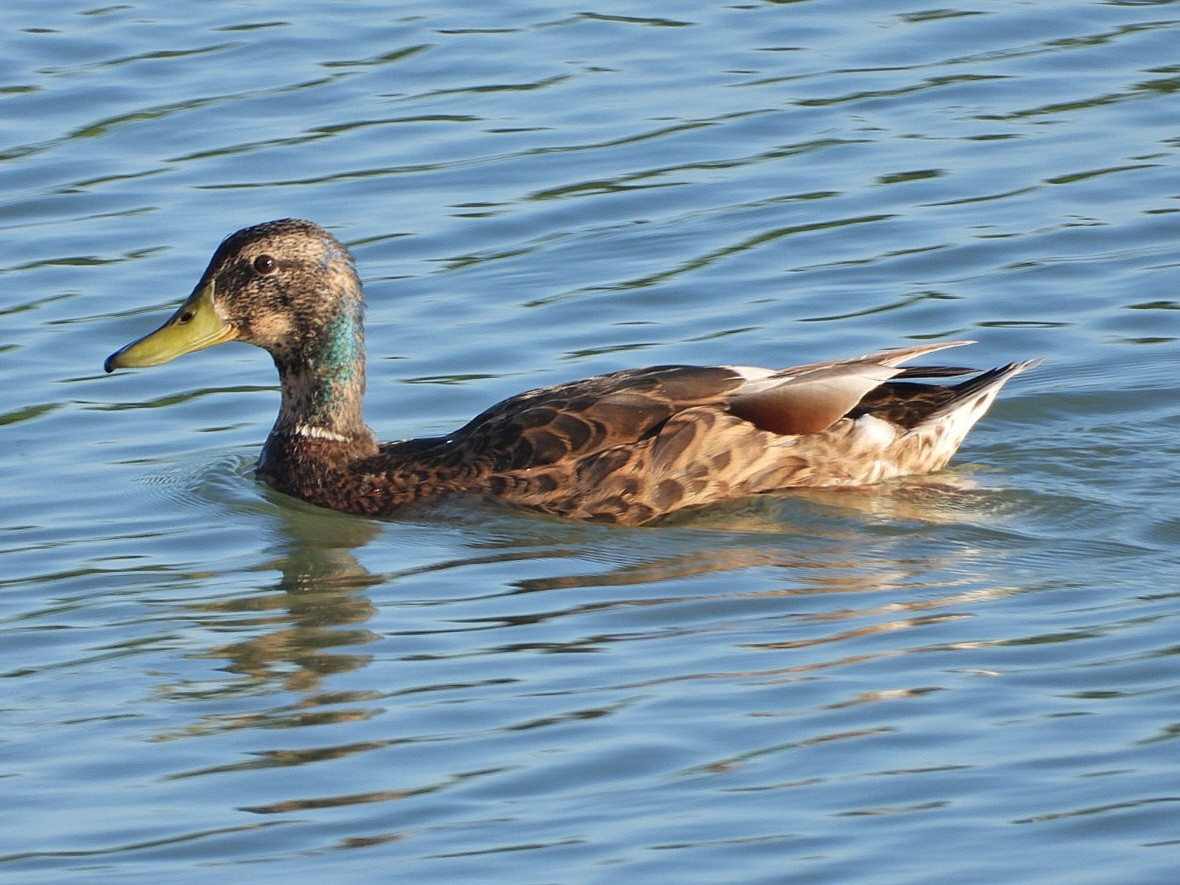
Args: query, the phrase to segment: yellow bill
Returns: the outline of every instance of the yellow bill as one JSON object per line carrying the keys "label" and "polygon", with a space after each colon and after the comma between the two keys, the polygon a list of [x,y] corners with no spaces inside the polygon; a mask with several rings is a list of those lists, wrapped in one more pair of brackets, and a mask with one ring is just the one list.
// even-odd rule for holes
{"label": "yellow bill", "polygon": [[109,373],[119,368],[146,367],[162,364],[182,355],[210,347],[237,338],[237,330],[220,319],[213,305],[215,283],[211,281],[195,292],[181,306],[160,328],[122,348],[107,358],[104,364],[105,371]]}

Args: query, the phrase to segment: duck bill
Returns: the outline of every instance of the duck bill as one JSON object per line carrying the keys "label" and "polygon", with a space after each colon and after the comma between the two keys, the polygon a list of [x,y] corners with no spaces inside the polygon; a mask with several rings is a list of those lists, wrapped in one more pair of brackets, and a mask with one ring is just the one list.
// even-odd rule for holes
{"label": "duck bill", "polygon": [[194,292],[160,328],[120,349],[105,360],[104,367],[108,373],[120,368],[148,367],[163,364],[182,355],[204,349],[237,338],[237,330],[218,316],[213,304],[215,283],[211,281]]}

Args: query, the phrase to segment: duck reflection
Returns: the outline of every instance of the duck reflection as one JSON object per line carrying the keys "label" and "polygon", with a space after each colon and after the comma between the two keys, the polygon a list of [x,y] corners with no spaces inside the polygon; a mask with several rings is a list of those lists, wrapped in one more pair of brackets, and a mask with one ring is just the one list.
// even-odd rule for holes
{"label": "duck reflection", "polygon": [[[211,648],[200,657],[228,659],[227,671],[269,682],[278,681],[283,689],[305,693],[317,692],[326,677],[357,670],[367,665],[372,656],[357,651],[378,637],[362,626],[373,616],[376,607],[362,591],[383,581],[384,577],[370,573],[359,561],[354,552],[370,543],[380,532],[380,526],[369,521],[285,505],[274,510],[281,522],[275,554],[255,567],[260,571],[277,570],[280,576],[268,592],[197,604],[192,608],[213,618],[219,630],[248,624],[250,638]],[[258,634],[259,626],[272,625],[275,629]]]}
{"label": "duck reflection", "polygon": [[[288,502],[267,511],[281,521],[274,552],[254,568],[280,573],[267,590],[195,604],[198,619],[216,631],[238,630],[247,638],[209,648],[199,656],[227,660],[227,671],[249,679],[223,690],[280,689],[303,694],[295,706],[246,715],[251,720],[291,719],[289,724],[369,716],[355,702],[383,698],[382,692],[323,692],[327,678],[365,668],[373,658],[364,648],[384,636],[364,627],[378,610],[364,590],[395,579],[411,597],[419,584],[451,613],[444,623],[421,624],[405,642],[429,657],[597,650],[612,642],[661,638],[664,629],[642,630],[553,630],[550,625],[656,607],[678,622],[675,634],[710,633],[718,625],[676,613],[696,611],[702,603],[745,606],[764,601],[759,613],[769,633],[745,647],[780,651],[828,645],[842,650],[858,637],[959,617],[945,608],[1008,592],[1005,587],[981,587],[966,565],[975,556],[964,544],[914,551],[904,523],[953,524],[988,507],[988,496],[967,482],[941,477],[860,494],[851,490],[748,499],[672,520],[658,529],[624,530],[485,511],[477,527],[466,523],[428,560],[390,574],[370,573],[356,554],[385,532],[384,524]],[[434,642],[444,632],[450,644],[462,632],[483,637],[460,651],[437,652]],[[496,582],[471,581],[471,568],[499,571]],[[862,620],[868,622],[833,634],[819,624]],[[765,608],[766,601],[796,599],[784,608]],[[438,580],[440,573],[465,574],[463,580]],[[782,671],[782,662],[774,662],[766,675]],[[789,668],[825,666],[813,660]],[[523,604],[524,597],[535,597],[538,605]],[[511,576],[497,567],[511,563]]]}

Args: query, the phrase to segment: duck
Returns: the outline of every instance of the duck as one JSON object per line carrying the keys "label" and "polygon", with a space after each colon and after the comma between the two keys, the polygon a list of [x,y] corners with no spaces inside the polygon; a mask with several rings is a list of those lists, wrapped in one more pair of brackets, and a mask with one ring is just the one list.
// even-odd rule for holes
{"label": "duck", "polygon": [[861,356],[772,369],[744,366],[661,365],[620,371],[519,393],[494,405],[446,436],[379,443],[362,415],[365,387],[364,296],[353,257],[341,241],[313,221],[284,218],[244,228],[223,239],[187,300],[158,328],[107,357],[104,371],[154,366],[232,340],[266,349],[277,368],[281,393],[279,413],[257,460],[257,477],[281,492],[322,507],[362,516],[390,517],[412,504],[471,494],[559,518],[638,526],[676,512],[742,497],[806,487],[862,487],[943,469],[1008,380],[1040,361],[1028,359],[983,371],[957,366],[904,366],[912,359],[974,341],[929,342]]}

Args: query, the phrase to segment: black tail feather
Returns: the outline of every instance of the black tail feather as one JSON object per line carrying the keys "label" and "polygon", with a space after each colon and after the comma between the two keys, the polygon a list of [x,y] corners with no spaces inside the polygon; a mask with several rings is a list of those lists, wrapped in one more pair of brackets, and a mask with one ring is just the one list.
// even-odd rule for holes
{"label": "black tail feather", "polygon": [[905,366],[895,378],[902,378],[949,377],[979,372],[978,368],[954,366]]}

